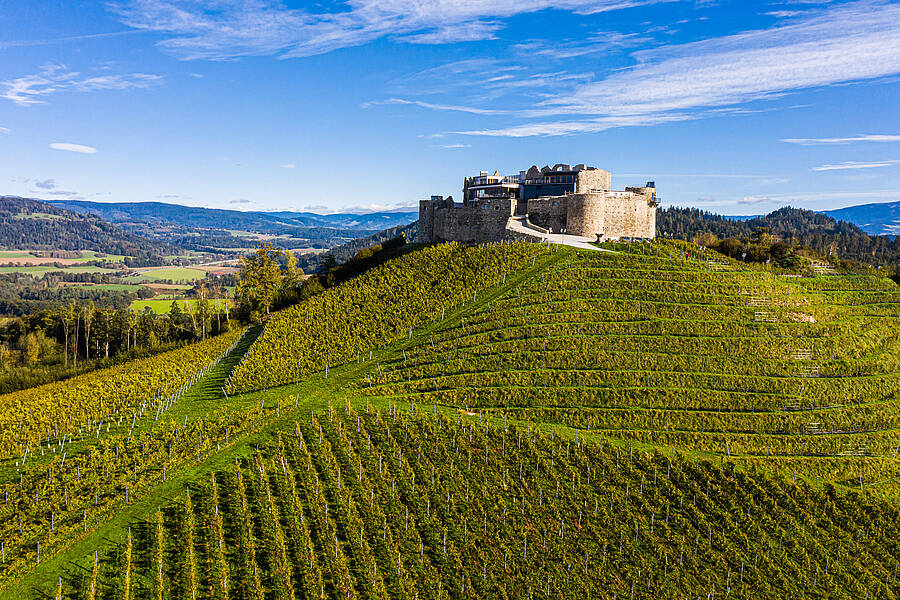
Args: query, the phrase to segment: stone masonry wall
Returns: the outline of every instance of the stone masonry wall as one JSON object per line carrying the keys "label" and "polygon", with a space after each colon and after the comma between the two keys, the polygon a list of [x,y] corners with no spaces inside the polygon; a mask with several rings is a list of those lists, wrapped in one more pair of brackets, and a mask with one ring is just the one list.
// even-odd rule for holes
{"label": "stone masonry wall", "polygon": [[611,174],[607,171],[601,169],[581,170],[576,175],[576,179],[574,193],[589,193],[596,190],[601,191],[611,189]]}
{"label": "stone masonry wall", "polygon": [[467,206],[440,207],[434,210],[432,233],[430,238],[422,237],[423,241],[457,241],[467,243],[498,241],[506,238],[506,225],[515,208],[516,199],[494,199]]}
{"label": "stone masonry wall", "polygon": [[588,237],[604,232],[605,210],[605,194],[585,193],[587,194],[573,194],[568,196],[567,232],[571,234]]}
{"label": "stone masonry wall", "polygon": [[529,222],[549,230],[555,233],[561,232],[567,225],[567,216],[569,209],[568,199],[572,196],[555,196],[551,197],[543,197],[529,200],[527,204],[527,213]]}
{"label": "stone masonry wall", "polygon": [[606,192],[604,206],[604,237],[614,239],[624,237],[639,237],[650,238],[655,237],[655,206],[649,206],[649,195],[642,194],[630,192]]}

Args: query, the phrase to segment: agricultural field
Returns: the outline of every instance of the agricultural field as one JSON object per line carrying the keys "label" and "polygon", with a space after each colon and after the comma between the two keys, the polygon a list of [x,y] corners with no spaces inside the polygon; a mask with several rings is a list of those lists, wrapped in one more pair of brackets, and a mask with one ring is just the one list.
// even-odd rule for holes
{"label": "agricultural field", "polygon": [[897,347],[891,330],[900,293],[890,280],[848,276],[790,277],[703,255],[691,245],[660,242],[614,252],[589,252],[544,245],[431,246],[409,253],[277,314],[261,325],[46,388],[0,396],[4,418],[0,472],[0,597],[77,599],[504,598],[897,598],[900,593],[894,430]]}
{"label": "agricultural field", "polygon": [[[155,298],[148,300],[137,300],[132,303],[131,308],[138,312],[144,312],[148,307],[152,311],[158,314],[168,313],[171,307],[172,301],[177,301],[184,311],[189,304],[193,309],[199,301],[196,299],[188,299],[180,297]],[[210,307],[214,310],[218,308],[223,310],[227,307],[233,307],[233,300],[223,298],[209,300]]]}
{"label": "agricultural field", "polygon": [[67,254],[80,254],[80,256],[62,258],[49,256],[47,252],[24,250],[12,250],[8,251],[0,251],[0,262],[13,262],[20,263],[24,265],[36,265],[60,263],[64,265],[75,265],[86,262],[101,260],[111,262],[123,262],[126,257],[123,255],[99,253],[95,251],[85,250],[77,252],[71,252]]}
{"label": "agricultural field", "polygon": [[106,284],[86,284],[86,287],[90,287],[94,289],[113,291],[125,291],[136,292],[142,288],[143,286],[136,284],[119,284],[110,283]]}
{"label": "agricultural field", "polygon": [[76,265],[60,267],[56,267],[51,265],[26,265],[22,266],[0,266],[0,273],[27,273],[39,277],[51,272],[78,273],[103,273],[110,274],[117,273],[117,271],[109,268],[93,266],[82,266]]}
{"label": "agricultural field", "polygon": [[136,281],[143,282],[170,281],[177,283],[188,283],[201,280],[206,277],[206,271],[201,269],[182,267],[163,267],[161,268],[149,268],[137,270]]}

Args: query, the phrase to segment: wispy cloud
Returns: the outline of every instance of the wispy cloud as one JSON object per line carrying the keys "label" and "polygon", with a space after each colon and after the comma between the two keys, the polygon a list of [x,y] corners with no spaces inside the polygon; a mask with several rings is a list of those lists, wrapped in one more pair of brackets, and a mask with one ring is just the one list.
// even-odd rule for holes
{"label": "wispy cloud", "polygon": [[767,16],[771,16],[777,18],[789,18],[805,14],[805,11],[787,10],[779,10],[775,11],[771,11],[762,13]]}
{"label": "wispy cloud", "polygon": [[84,200],[86,197],[74,191],[58,190],[50,191],[42,193],[45,196],[61,197],[70,200]]}
{"label": "wispy cloud", "polygon": [[50,148],[57,150],[65,151],[84,154],[97,154],[97,149],[89,146],[71,143],[56,142],[50,144]]}
{"label": "wispy cloud", "polygon": [[457,23],[439,27],[432,31],[399,37],[398,40],[416,44],[442,44],[496,39],[495,33],[503,28],[503,24],[497,21],[475,21],[471,22]]}
{"label": "wispy cloud", "polygon": [[740,205],[749,205],[767,203],[773,201],[771,197],[763,196],[746,196],[736,201],[736,203]]}
{"label": "wispy cloud", "polygon": [[652,125],[687,120],[700,117],[681,113],[650,115],[628,115],[582,120],[548,122],[519,125],[498,129],[463,130],[451,132],[463,135],[474,135],[496,137],[521,137],[569,135],[580,133],[595,133],[623,127]]}
{"label": "wispy cloud", "polygon": [[0,127],[0,134],[6,134],[10,132],[11,130],[8,128],[4,127]]}
{"label": "wispy cloud", "polygon": [[[455,61],[403,76],[388,83],[392,93],[406,95],[442,95],[468,99],[467,112],[491,114],[499,114],[504,111],[487,107],[485,103],[509,95],[519,104],[531,97],[542,100],[552,93],[557,94],[595,80],[595,73],[583,70],[568,71],[534,54],[529,55],[520,44],[510,59],[483,58]],[[536,64],[529,67],[515,60],[526,62],[537,57]],[[472,87],[472,80],[477,80],[479,84]],[[538,41],[530,42],[537,47]],[[378,101],[367,103],[373,106]]]}
{"label": "wispy cloud", "polygon": [[652,38],[634,33],[624,33],[612,31],[595,33],[583,40],[572,41],[556,40],[552,41],[544,40],[530,40],[514,45],[513,49],[521,54],[532,56],[538,56],[561,60],[580,57],[598,53],[608,53],[614,51],[637,47],[649,43]]}
{"label": "wispy cloud", "polygon": [[900,164],[900,159],[891,159],[893,160],[872,161],[868,162],[850,161],[834,164],[828,164],[815,167],[811,170],[821,172],[821,171],[850,170],[865,169],[887,167]]}
{"label": "wispy cloud", "polygon": [[877,1],[865,1],[827,8],[782,26],[686,44],[639,51],[633,54],[638,64],[630,69],[616,72],[603,79],[580,86],[573,92],[545,100],[520,116],[533,118],[571,116],[581,116],[577,121],[555,121],[465,132],[471,134],[500,136],[557,135],[605,130],[611,127],[651,124],[704,117],[703,112],[781,96],[799,90],[879,78],[900,73],[900,5]]}
{"label": "wispy cloud", "polygon": [[283,164],[282,163],[281,168],[286,169],[296,169],[297,167],[297,165],[293,163],[286,163],[288,164]]}
{"label": "wispy cloud", "polygon": [[810,146],[813,145],[840,145],[858,142],[900,142],[900,135],[888,134],[870,134],[868,135],[861,135],[850,137],[818,138],[790,138],[780,140],[783,142],[794,144]]}
{"label": "wispy cloud", "polygon": [[44,96],[66,91],[85,92],[100,90],[121,90],[133,88],[148,88],[162,81],[162,76],[143,73],[113,74],[86,76],[79,72],[69,70],[63,65],[50,64],[45,66],[36,74],[0,81],[0,96],[19,105],[28,105],[44,103]]}
{"label": "wispy cloud", "polygon": [[434,110],[463,112],[472,114],[487,115],[505,114],[509,111],[454,105],[438,104],[420,101],[397,98],[390,98],[390,99],[366,102],[362,104],[363,109],[378,105],[411,105]]}
{"label": "wispy cloud", "polygon": [[361,45],[379,39],[388,38],[403,42],[432,44],[492,39],[508,17],[550,9],[565,10],[582,14],[592,14],[660,2],[668,0],[480,0],[453,2],[443,0],[398,1],[394,0],[350,0],[333,11],[315,11],[289,7],[277,0],[219,0],[215,2],[199,2],[195,0],[123,0],[110,5],[112,9],[129,27],[168,34],[169,38],[159,43],[161,48],[182,59],[226,60],[246,56],[274,55],[284,58],[317,55],[338,49]]}
{"label": "wispy cloud", "polygon": [[470,144],[466,144],[456,143],[457,144],[453,144],[439,145],[438,148],[445,149],[457,149],[468,148],[472,146]]}
{"label": "wispy cloud", "polygon": [[139,33],[139,31],[133,29],[124,31],[100,33],[71,36],[67,36],[55,38],[24,40],[12,40],[0,41],[0,49],[4,49],[22,47],[30,47],[50,45],[77,41],[92,40],[113,37],[117,37]]}
{"label": "wispy cloud", "polygon": [[229,204],[250,204],[252,201],[248,199],[244,198],[237,198],[229,201]]}

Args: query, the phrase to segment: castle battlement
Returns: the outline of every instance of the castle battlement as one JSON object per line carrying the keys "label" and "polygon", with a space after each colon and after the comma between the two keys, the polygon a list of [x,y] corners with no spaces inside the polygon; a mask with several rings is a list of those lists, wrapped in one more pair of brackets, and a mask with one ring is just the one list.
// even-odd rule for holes
{"label": "castle battlement", "polygon": [[429,200],[420,200],[418,240],[428,242],[455,241],[470,243],[498,241],[511,237],[507,227],[512,217],[527,217],[527,222],[551,233],[565,233],[594,239],[655,238],[656,207],[659,203],[654,182],[638,187],[627,187],[623,190],[612,190],[610,172],[580,164],[574,167],[564,164],[558,164],[553,167],[532,167],[516,176],[482,171],[479,175],[464,178],[462,203],[455,203],[451,197],[434,196]]}

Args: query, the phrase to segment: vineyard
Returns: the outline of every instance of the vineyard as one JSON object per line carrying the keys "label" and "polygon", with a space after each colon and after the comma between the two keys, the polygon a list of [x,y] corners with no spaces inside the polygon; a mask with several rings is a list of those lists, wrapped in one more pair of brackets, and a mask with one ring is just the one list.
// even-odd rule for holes
{"label": "vineyard", "polygon": [[61,453],[66,443],[94,434],[98,437],[102,427],[108,431],[113,422],[122,427],[123,418],[130,422],[150,411],[158,411],[180,393],[220,356],[236,343],[242,332],[236,330],[180,349],[62,381],[0,396],[0,457],[20,456],[23,463],[31,456],[54,450],[54,444],[58,444]]}
{"label": "vineyard", "polygon": [[342,285],[282,312],[268,322],[264,333],[238,367],[229,383],[228,392],[234,393],[286,384],[313,373],[353,360],[359,360],[366,353],[408,333],[434,316],[437,312],[475,297],[478,290],[498,283],[509,272],[533,263],[539,255],[548,253],[545,246],[522,244],[496,244],[483,247],[468,247],[456,244],[444,244],[407,255],[365,273],[346,285]]}
{"label": "vineyard", "polygon": [[686,461],[617,450],[607,445],[567,441],[530,429],[505,428],[391,411],[384,414],[331,409],[282,432],[274,441],[232,467],[209,475],[148,519],[133,524],[125,542],[87,569],[70,574],[60,585],[71,597],[162,598],[540,598],[693,597],[716,593],[724,597],[811,597],[824,598],[895,597],[899,522],[893,506],[810,486]]}
{"label": "vineyard", "polygon": [[896,397],[900,388],[900,340],[894,335],[900,292],[891,281],[868,277],[790,277],[744,268],[732,261],[711,262],[687,255],[684,245],[662,244],[620,253],[572,253],[514,289],[463,318],[448,321],[420,344],[401,350],[358,385],[358,393],[370,398],[486,410],[489,414],[522,422],[553,423],[647,444],[718,454],[736,462],[758,464],[850,485],[893,487],[900,434]]}
{"label": "vineyard", "polygon": [[229,333],[176,351],[0,398],[0,443],[0,597],[93,600],[443,598],[894,598],[900,595],[896,466],[900,343],[892,333],[900,292],[890,280],[859,276],[797,277],[714,257],[687,243],[615,245],[612,252],[586,252],[545,245],[434,246],[416,250],[275,315],[262,326]]}

